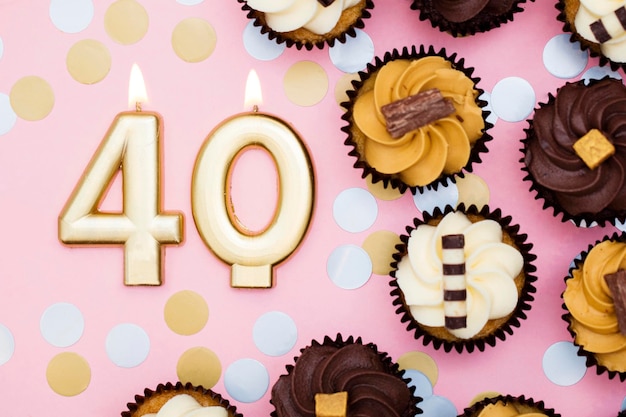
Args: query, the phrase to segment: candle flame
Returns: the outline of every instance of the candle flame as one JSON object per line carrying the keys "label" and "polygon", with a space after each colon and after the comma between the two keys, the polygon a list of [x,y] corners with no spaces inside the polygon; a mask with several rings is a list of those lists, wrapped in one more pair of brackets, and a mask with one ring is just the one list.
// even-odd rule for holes
{"label": "candle flame", "polygon": [[262,94],[260,82],[259,78],[255,70],[253,68],[249,73],[246,84],[245,93],[244,108],[251,108],[249,107],[257,108],[262,102]]}
{"label": "candle flame", "polygon": [[133,64],[131,69],[129,82],[128,97],[129,107],[133,108],[134,107],[139,111],[141,108],[141,103],[146,102],[148,98],[144,80],[140,69],[137,64]]}

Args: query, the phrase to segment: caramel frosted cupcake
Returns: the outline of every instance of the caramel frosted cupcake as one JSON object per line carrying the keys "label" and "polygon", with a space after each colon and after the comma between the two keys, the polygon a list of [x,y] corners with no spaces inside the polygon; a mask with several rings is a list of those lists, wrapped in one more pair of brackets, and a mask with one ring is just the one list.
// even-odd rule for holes
{"label": "caramel frosted cupcake", "polygon": [[416,404],[421,400],[413,395],[414,387],[409,388],[398,367],[385,352],[380,352],[374,343],[363,344],[360,338],[355,339],[351,336],[344,340],[340,334],[334,340],[326,336],[322,343],[313,340],[310,346],[303,348],[294,365],[287,365],[287,374],[280,376],[272,389],[271,402],[276,409],[270,414],[274,417],[314,417],[318,416],[377,417],[390,415],[402,417],[414,417],[419,411]]}
{"label": "caramel frosted cupcake", "polygon": [[614,224],[616,220],[623,221],[626,217],[626,123],[623,116],[626,112],[626,87],[619,80],[605,78],[591,81],[588,86],[582,81],[566,84],[557,91],[556,96],[550,95],[547,103],[541,103],[529,123],[523,143],[523,170],[529,174],[523,179],[531,183],[531,190],[536,191],[538,199],[544,199],[544,208],[552,207],[555,215],[562,214],[562,221],[570,220],[580,226],[589,225],[594,221],[603,226],[607,222]]}
{"label": "caramel frosted cupcake", "polygon": [[485,32],[498,27],[514,19],[514,14],[524,10],[520,7],[527,0],[466,0],[462,1],[446,0],[413,0],[411,8],[420,12],[420,21],[429,20],[433,27],[443,32],[447,32],[454,36],[460,36],[473,35],[479,32]]}
{"label": "caramel frosted cupcake", "polygon": [[543,401],[536,401],[531,398],[527,398],[524,396],[500,395],[492,398],[486,398],[477,402],[465,409],[463,413],[458,417],[556,417],[560,417],[560,414],[556,413],[554,409],[546,408]]}
{"label": "caramel frosted cupcake", "polygon": [[260,27],[262,33],[267,33],[269,37],[279,43],[285,43],[289,47],[295,46],[298,50],[304,47],[309,51],[315,47],[322,49],[325,45],[333,46],[336,40],[344,44],[348,36],[352,37],[356,36],[355,28],[364,28],[364,19],[371,17],[370,10],[374,8],[373,0],[238,0],[242,5],[242,9],[248,12],[246,16],[254,21],[254,25]]}
{"label": "caramel frosted cupcake", "polygon": [[576,259],[565,280],[566,288],[562,295],[566,312],[562,317],[568,324],[568,329],[579,349],[579,355],[586,357],[587,367],[596,367],[598,375],[607,372],[610,379],[619,376],[621,381],[626,380],[626,235],[615,234],[592,245]]}
{"label": "caramel frosted cupcake", "polygon": [[560,11],[557,19],[564,23],[563,31],[571,34],[571,42],[579,42],[582,50],[588,50],[591,56],[599,57],[600,65],[610,64],[611,69],[626,68],[626,9],[626,1],[616,0],[559,0],[555,7]]}
{"label": "caramel frosted cupcake", "polygon": [[456,175],[463,176],[464,171],[471,172],[473,164],[480,162],[480,153],[487,152],[485,143],[492,139],[486,132],[492,125],[484,121],[488,114],[483,108],[487,104],[478,97],[484,92],[476,86],[480,79],[472,77],[473,69],[465,67],[463,58],[457,60],[456,53],[449,57],[443,49],[437,52],[430,46],[427,51],[422,45],[418,52],[417,48],[390,51],[381,59],[377,57],[374,65],[368,64],[366,71],[359,73],[360,81],[353,82],[353,89],[347,92],[350,101],[341,104],[347,109],[342,117],[348,124],[341,129],[348,135],[345,144],[353,149],[348,154],[356,157],[355,168],[364,170],[362,176],[372,175],[373,183],[383,181],[384,185],[398,188],[402,193],[408,188],[414,190],[429,186],[436,187],[447,179],[453,180]]}
{"label": "caramel frosted cupcake", "polygon": [[447,352],[453,349],[460,353],[464,350],[471,352],[476,348],[483,352],[485,345],[495,346],[497,339],[504,340],[526,317],[525,311],[529,310],[535,289],[532,283],[537,279],[531,274],[536,269],[531,263],[537,257],[529,252],[533,246],[526,242],[527,235],[519,233],[519,226],[511,224],[511,217],[502,217],[500,210],[490,211],[488,205],[479,210],[473,205],[466,209],[462,204],[455,210],[449,206],[442,212],[438,207],[433,214],[424,213],[424,220],[414,219],[414,227],[407,227],[407,235],[401,236],[402,244],[398,245],[392,266],[391,281],[393,301],[402,322],[408,322],[407,330],[414,330],[416,340],[422,337],[424,346],[430,343],[437,349],[442,348]]}
{"label": "caramel frosted cupcake", "polygon": [[162,415],[168,415],[185,416],[189,413],[194,415],[206,417],[244,417],[229,402],[213,391],[194,386],[190,383],[184,384],[178,381],[175,385],[171,383],[159,384],[155,390],[146,388],[143,395],[135,395],[135,402],[127,404],[128,411],[121,412],[122,417],[138,417],[142,416],[155,417],[160,410]]}

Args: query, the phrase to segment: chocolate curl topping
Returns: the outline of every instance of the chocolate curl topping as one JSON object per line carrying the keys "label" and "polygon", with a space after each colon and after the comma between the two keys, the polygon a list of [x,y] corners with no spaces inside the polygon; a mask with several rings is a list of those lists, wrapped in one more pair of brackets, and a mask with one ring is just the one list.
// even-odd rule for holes
{"label": "chocolate curl topping", "polygon": [[450,99],[444,98],[438,89],[431,89],[419,93],[385,105],[380,108],[386,122],[386,129],[393,138],[399,138],[412,131],[435,121],[453,114],[456,111]]}
{"label": "chocolate curl topping", "polygon": [[442,256],[444,300],[445,327],[449,329],[458,329],[467,327],[467,303],[466,305],[467,293],[465,279],[464,236],[463,234],[442,235]]}
{"label": "chocolate curl topping", "polygon": [[323,7],[327,7],[331,5],[336,0],[318,0],[318,1]]}
{"label": "chocolate curl topping", "polygon": [[[600,43],[604,43],[612,39],[615,35],[619,35],[624,32],[622,29],[626,29],[626,7],[622,6],[611,13],[597,20],[590,24],[591,31],[596,39]],[[621,26],[621,28],[617,28],[620,32],[612,34],[609,32],[616,32],[613,24],[612,26],[610,20],[615,19]],[[609,30],[607,26],[612,29],[614,30]]]}
{"label": "chocolate curl topping", "polygon": [[615,311],[617,317],[619,329],[621,334],[626,336],[626,270],[620,270],[615,273],[605,275],[604,278],[609,288],[614,301]]}

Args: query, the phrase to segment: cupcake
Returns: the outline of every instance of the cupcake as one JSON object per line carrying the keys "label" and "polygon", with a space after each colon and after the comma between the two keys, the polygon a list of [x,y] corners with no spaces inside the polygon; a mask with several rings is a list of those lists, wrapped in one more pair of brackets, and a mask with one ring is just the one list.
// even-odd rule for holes
{"label": "cupcake", "polygon": [[350,101],[341,104],[346,110],[341,118],[348,123],[341,128],[348,135],[345,144],[352,148],[348,155],[356,157],[355,168],[363,170],[362,177],[371,175],[373,184],[382,181],[385,187],[390,186],[403,192],[410,188],[414,191],[429,186],[435,188],[447,179],[453,180],[456,175],[463,176],[464,171],[472,172],[472,164],[480,162],[479,154],[488,150],[484,144],[492,138],[485,132],[492,126],[484,120],[489,113],[482,110],[486,103],[478,98],[484,91],[477,88],[478,78],[472,78],[473,68],[465,68],[463,59],[456,59],[456,53],[449,57],[443,48],[437,52],[430,46],[427,51],[423,45],[417,51],[414,45],[410,51],[405,47],[402,52],[394,50],[385,54],[382,60],[377,57],[374,64],[368,64],[366,71],[359,73],[360,80],[353,83],[353,89],[347,92]]}
{"label": "cupcake", "polygon": [[135,402],[127,404],[128,411],[121,412],[122,417],[138,417],[142,416],[153,417],[161,411],[160,415],[192,416],[213,417],[243,417],[237,411],[235,406],[230,405],[228,400],[223,399],[220,395],[210,390],[194,386],[190,383],[184,384],[178,381],[175,385],[171,383],[159,384],[155,390],[145,388],[143,396],[135,395]]}
{"label": "cupcake", "polygon": [[376,417],[390,415],[402,417],[412,417],[420,412],[416,405],[420,399],[413,395],[414,387],[409,388],[398,367],[387,354],[378,350],[377,346],[371,343],[363,344],[360,338],[355,339],[351,336],[344,341],[340,334],[334,340],[327,336],[322,343],[313,340],[310,346],[303,348],[299,357],[295,358],[295,364],[286,366],[287,374],[281,375],[272,388],[270,402],[276,409],[270,414],[274,417],[322,417],[326,416],[367,417]]}
{"label": "cupcake", "polygon": [[411,8],[420,12],[419,18],[423,21],[428,20],[436,28],[443,32],[447,32],[456,37],[460,36],[473,35],[479,32],[485,32],[513,20],[515,14],[524,10],[520,7],[527,0],[466,0],[462,1],[446,0],[413,0]]}
{"label": "cupcake", "polygon": [[568,324],[568,329],[573,338],[574,343],[579,347],[579,355],[586,357],[587,367],[596,367],[598,375],[607,372],[610,379],[618,375],[621,381],[626,380],[626,287],[626,235],[615,234],[593,244],[575,260],[565,280],[566,288],[562,295],[566,312],[562,317]]}
{"label": "cupcake", "polygon": [[582,81],[566,84],[557,91],[556,96],[550,95],[547,103],[541,103],[529,123],[523,143],[523,170],[529,174],[523,179],[531,183],[530,189],[536,191],[538,199],[544,199],[544,208],[552,207],[555,215],[562,214],[562,221],[570,220],[580,226],[588,225],[595,221],[600,225],[626,219],[626,124],[622,115],[626,112],[626,88],[621,81],[610,78],[593,80],[587,85]]}
{"label": "cupcake", "polygon": [[370,10],[374,8],[373,0],[238,0],[242,5],[242,9],[248,12],[246,16],[254,21],[254,26],[261,26],[261,33],[268,33],[269,38],[274,40],[278,43],[285,43],[289,47],[294,46],[298,49],[305,48],[310,51],[314,46],[321,49],[326,45],[333,46],[335,41],[345,43],[347,36],[356,37],[355,28],[364,28],[363,19],[371,17]]}
{"label": "cupcake", "polygon": [[525,396],[500,395],[490,398],[486,398],[473,404],[464,411],[459,417],[500,417],[504,416],[511,417],[560,417],[560,414],[555,413],[554,409],[546,408],[543,401],[536,401],[531,398],[525,398]]}
{"label": "cupcake", "polygon": [[537,279],[531,274],[536,268],[530,263],[537,257],[529,252],[533,246],[526,242],[527,235],[519,233],[519,226],[511,224],[511,217],[502,217],[500,209],[491,212],[488,205],[479,210],[473,205],[467,209],[462,203],[456,210],[448,205],[445,210],[435,209],[434,214],[424,213],[424,220],[414,219],[414,227],[407,227],[407,234],[401,236],[402,244],[398,245],[392,265],[391,280],[393,302],[403,323],[408,322],[407,330],[413,330],[416,339],[423,338],[423,345],[431,343],[437,349],[442,348],[447,352],[453,349],[460,353],[464,350],[471,352],[476,348],[482,352],[486,345],[494,346],[497,339],[504,340],[526,317],[525,310],[529,310],[535,289],[532,283]]}
{"label": "cupcake", "polygon": [[571,34],[571,42],[579,42],[581,50],[588,50],[592,56],[599,57],[600,65],[609,64],[612,69],[616,70],[621,67],[626,68],[626,16],[626,1],[616,0],[559,0],[556,7],[559,11],[558,20],[564,23],[563,31]]}

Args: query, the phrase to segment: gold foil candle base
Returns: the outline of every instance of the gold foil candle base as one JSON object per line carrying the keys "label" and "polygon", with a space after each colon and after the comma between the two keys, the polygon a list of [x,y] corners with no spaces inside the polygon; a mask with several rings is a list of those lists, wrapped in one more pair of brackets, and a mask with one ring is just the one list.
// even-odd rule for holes
{"label": "gold foil candle base", "polygon": [[233,264],[231,270],[231,286],[235,288],[271,288],[273,285],[273,279],[272,266],[268,264],[267,265],[251,266]]}

